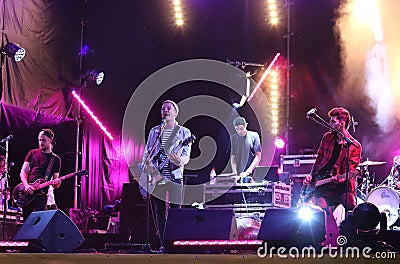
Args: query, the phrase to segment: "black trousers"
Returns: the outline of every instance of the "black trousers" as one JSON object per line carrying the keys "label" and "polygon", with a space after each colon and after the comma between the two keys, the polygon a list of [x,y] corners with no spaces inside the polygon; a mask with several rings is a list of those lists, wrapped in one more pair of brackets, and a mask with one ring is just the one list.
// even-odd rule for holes
{"label": "black trousers", "polygon": [[154,206],[156,223],[157,227],[157,231],[161,240],[164,240],[165,227],[167,214],[167,210],[170,208],[180,208],[182,201],[182,179],[174,179],[176,180],[166,182],[165,184],[160,184],[156,186],[152,195],[152,199]]}
{"label": "black trousers", "polygon": [[33,200],[32,202],[22,208],[23,212],[23,217],[25,221],[33,211],[44,211],[46,207],[47,199],[47,195],[37,195]]}

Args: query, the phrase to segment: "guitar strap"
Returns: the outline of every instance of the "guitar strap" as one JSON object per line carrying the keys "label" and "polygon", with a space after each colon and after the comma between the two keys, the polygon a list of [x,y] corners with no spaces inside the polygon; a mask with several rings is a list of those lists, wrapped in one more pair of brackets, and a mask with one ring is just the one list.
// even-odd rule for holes
{"label": "guitar strap", "polygon": [[[341,164],[347,153],[346,147],[343,144],[341,150],[340,154],[333,167],[337,166],[336,167],[340,170],[341,166]],[[340,174],[340,171],[337,171],[336,174]]]}
{"label": "guitar strap", "polygon": [[50,179],[51,175],[50,176],[52,168],[55,160],[55,156],[56,155],[52,154],[52,157],[48,165],[45,175],[44,179],[46,183],[49,179]]}
{"label": "guitar strap", "polygon": [[[165,153],[170,148],[172,144],[172,140],[174,139],[176,134],[180,128],[181,127],[180,125],[176,125],[173,130],[164,147]],[[176,166],[176,165],[171,162],[168,162],[170,170],[172,171],[179,167]],[[173,175],[172,176],[173,178]]]}
{"label": "guitar strap", "polygon": [[164,148],[165,151],[169,149],[171,146],[172,141],[176,134],[180,128],[180,125],[176,125],[165,145]]}

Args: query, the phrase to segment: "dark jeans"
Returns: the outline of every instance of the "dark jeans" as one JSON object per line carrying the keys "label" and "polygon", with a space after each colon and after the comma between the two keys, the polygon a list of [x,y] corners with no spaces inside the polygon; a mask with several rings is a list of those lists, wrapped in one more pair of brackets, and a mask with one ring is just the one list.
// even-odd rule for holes
{"label": "dark jeans", "polygon": [[[342,204],[344,208],[345,207],[346,201],[346,193],[324,192],[323,192],[316,197],[315,205],[319,206],[324,209],[330,207],[334,207],[333,209],[340,204]],[[347,196],[347,210],[353,210],[356,205],[356,198],[354,193],[348,191]]]}
{"label": "dark jeans", "polygon": [[[161,240],[164,240],[165,226],[166,222],[167,210],[170,208],[180,208],[182,201],[182,179],[176,179],[172,181],[168,181],[166,184],[156,185],[156,186],[152,195],[153,204],[154,204],[156,224],[157,226],[157,231]],[[168,199],[166,198],[168,194]]]}
{"label": "dark jeans", "polygon": [[37,195],[33,200],[32,202],[22,208],[23,212],[23,217],[25,221],[33,211],[44,211],[46,206],[47,200],[47,195]]}

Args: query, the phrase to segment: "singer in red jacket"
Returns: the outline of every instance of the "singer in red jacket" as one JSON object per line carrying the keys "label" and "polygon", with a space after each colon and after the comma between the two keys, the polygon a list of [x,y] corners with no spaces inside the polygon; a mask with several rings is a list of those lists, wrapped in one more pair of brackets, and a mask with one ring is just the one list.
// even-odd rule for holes
{"label": "singer in red jacket", "polygon": [[[314,191],[315,204],[322,208],[335,207],[341,204],[345,206],[347,200],[347,209],[352,210],[356,205],[355,182],[356,169],[360,161],[362,148],[361,144],[353,137],[350,134],[348,130],[350,121],[350,115],[349,111],[341,107],[331,109],[328,113],[330,120],[330,125],[334,128],[342,133],[342,135],[333,130],[324,134],[319,147],[316,160],[314,164],[310,175],[305,178],[304,184],[309,184],[314,181],[324,178],[335,176],[334,181],[319,187]],[[349,179],[347,189],[345,181],[347,154],[349,162]],[[345,138],[351,139],[352,145],[346,142]]]}

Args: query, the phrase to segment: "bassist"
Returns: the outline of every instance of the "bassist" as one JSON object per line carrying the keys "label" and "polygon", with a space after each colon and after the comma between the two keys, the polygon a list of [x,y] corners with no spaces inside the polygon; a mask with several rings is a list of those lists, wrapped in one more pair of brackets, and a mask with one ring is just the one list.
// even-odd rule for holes
{"label": "bassist", "polygon": [[[43,179],[47,181],[51,179],[58,179],[61,165],[61,161],[60,157],[53,153],[52,150],[54,143],[54,134],[52,130],[46,128],[39,131],[38,140],[39,146],[37,149],[33,149],[29,151],[24,161],[20,174],[21,181],[24,186],[25,193],[32,194],[36,191],[32,184],[39,179]],[[32,211],[41,211],[45,210],[47,199],[47,194],[48,188],[44,188],[39,191],[44,193],[41,195],[36,195],[32,202],[22,208],[25,221]],[[60,179],[53,184],[53,188],[58,188],[61,183]]]}
{"label": "bassist", "polygon": [[[311,173],[304,179],[304,184],[309,185],[311,182],[322,179],[319,176],[324,175],[327,177],[346,173],[346,162],[347,150],[344,139],[334,131],[330,131],[325,134],[322,139],[318,150],[318,154]],[[356,146],[351,144],[349,148],[349,172],[355,172],[360,161],[361,151],[361,144],[351,136],[348,130],[350,119],[350,115],[349,111],[341,107],[331,109],[328,113],[330,120],[330,125],[341,132],[353,141]],[[346,194],[345,177],[338,177],[332,182],[317,188],[314,194],[314,204],[324,209],[328,210],[329,208],[333,209],[341,203],[344,207],[346,203]],[[356,173],[349,173],[350,176],[347,197],[347,210],[351,210],[356,206],[355,191],[355,177],[350,177]]]}

